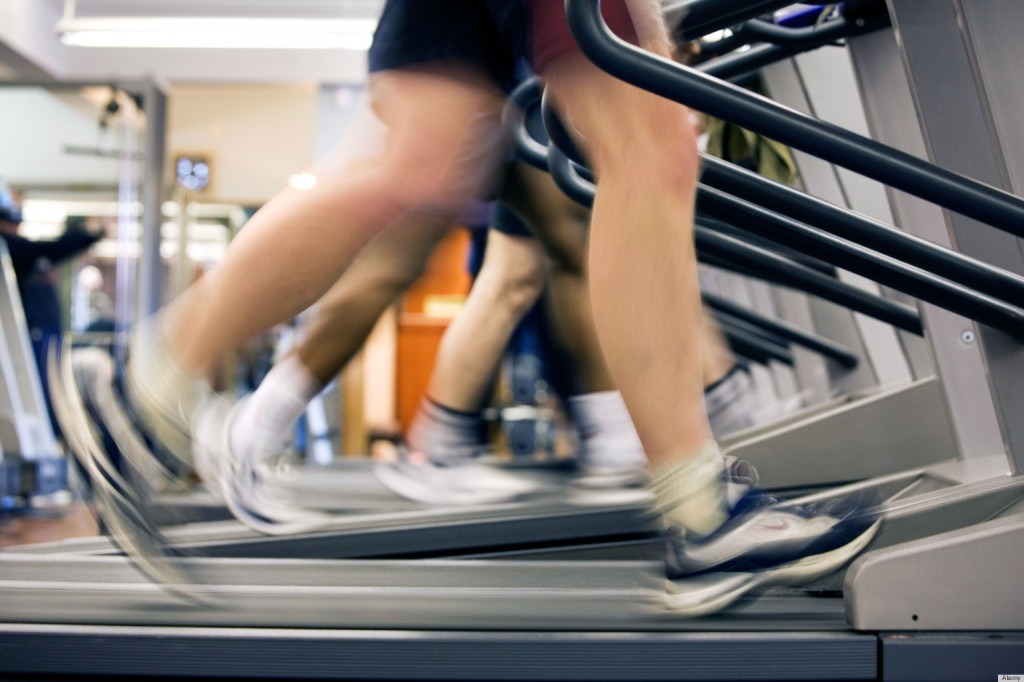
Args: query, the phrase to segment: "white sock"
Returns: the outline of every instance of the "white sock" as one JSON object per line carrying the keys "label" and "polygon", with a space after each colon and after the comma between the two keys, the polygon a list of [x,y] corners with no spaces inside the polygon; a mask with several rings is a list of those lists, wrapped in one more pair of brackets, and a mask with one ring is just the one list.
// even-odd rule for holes
{"label": "white sock", "polygon": [[601,391],[594,393],[582,393],[569,398],[569,408],[580,436],[580,456],[584,466],[602,469],[621,469],[647,466],[647,457],[635,427],[620,393],[616,391]]}
{"label": "white sock", "polygon": [[283,450],[297,421],[313,398],[324,388],[297,355],[291,354],[276,364],[242,406],[231,428],[230,436],[232,450],[246,458],[269,457],[278,454]]}
{"label": "white sock", "polygon": [[654,489],[657,507],[662,514],[667,524],[678,525],[699,536],[707,535],[722,525],[728,516],[723,477],[724,461],[716,442],[712,440],[705,445],[701,451],[681,464],[667,467],[654,472]]}

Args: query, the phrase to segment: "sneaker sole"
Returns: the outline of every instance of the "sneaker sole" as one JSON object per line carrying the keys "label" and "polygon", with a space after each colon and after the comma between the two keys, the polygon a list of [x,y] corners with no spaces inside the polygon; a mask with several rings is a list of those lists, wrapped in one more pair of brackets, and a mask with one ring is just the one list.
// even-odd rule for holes
{"label": "sneaker sole", "polygon": [[[69,450],[85,474],[95,496],[100,517],[107,526],[111,541],[126,554],[131,564],[145,576],[179,597],[198,604],[207,605],[216,603],[212,596],[199,590],[193,575],[182,566],[179,558],[171,553],[169,544],[145,512],[145,506],[134,499],[131,488],[115,469],[98,438],[79,391],[69,349],[65,348],[58,361],[56,349],[52,349],[47,359],[49,384],[55,414],[67,441]],[[89,366],[83,366],[80,371],[88,371]]]}
{"label": "sneaker sole", "polygon": [[374,471],[377,478],[382,484],[396,494],[404,498],[421,504],[442,506],[447,505],[469,506],[508,503],[529,495],[532,491],[524,488],[519,490],[471,491],[459,491],[443,490],[429,482],[420,480],[403,472],[400,467],[390,463],[382,463],[375,466]]}
{"label": "sneaker sole", "polygon": [[690,618],[708,615],[727,608],[741,597],[759,592],[774,586],[797,586],[804,585],[832,574],[863,551],[875,536],[881,524],[879,519],[852,541],[836,549],[763,571],[720,574],[714,574],[676,581],[665,580],[664,605],[673,615]]}

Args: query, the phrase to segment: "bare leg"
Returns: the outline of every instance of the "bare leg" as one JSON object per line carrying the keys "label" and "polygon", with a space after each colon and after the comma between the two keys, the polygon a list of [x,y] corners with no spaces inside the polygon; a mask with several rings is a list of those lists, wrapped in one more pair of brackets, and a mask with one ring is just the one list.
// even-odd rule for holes
{"label": "bare leg", "polygon": [[450,227],[448,220],[410,216],[382,232],[360,251],[350,267],[318,303],[299,343],[290,354],[277,363],[240,409],[230,428],[230,441],[235,454],[256,460],[272,458],[284,451],[297,421],[313,399],[341,370],[364,344],[381,315],[421,274],[432,251]]}
{"label": "bare leg", "polygon": [[516,167],[506,189],[505,197],[509,204],[531,226],[544,248],[549,266],[547,295],[550,311],[549,315],[558,344],[573,366],[575,378],[573,393],[613,390],[614,385],[595,332],[585,265],[590,212],[565,196],[555,185],[548,174],[521,165]]}
{"label": "bare leg", "polygon": [[343,154],[317,165],[317,184],[309,190],[286,189],[265,205],[243,230],[217,268],[170,305],[161,318],[162,328],[145,325],[133,340],[126,384],[134,408],[156,437],[185,464],[195,466],[203,480],[217,484],[235,515],[261,532],[278,533],[309,527],[305,514],[275,500],[274,471],[258,458],[243,457],[225,448],[224,434],[240,410],[222,401],[208,401],[206,409],[196,410],[206,393],[205,381],[246,338],[296,315],[321,297],[336,282],[362,246],[382,230],[405,216],[430,216],[452,222],[463,206],[489,180],[501,154],[493,136],[504,96],[481,71],[458,63],[439,60],[426,65],[376,73],[370,82],[374,112],[387,129],[386,144],[378,155],[352,160]]}
{"label": "bare leg", "polygon": [[481,117],[496,115],[503,99],[487,79],[472,69],[447,65],[435,68],[406,69],[375,74],[371,84],[374,109],[388,128],[388,143],[380,157],[356,162],[331,160],[317,167],[318,184],[311,190],[286,189],[264,206],[235,240],[222,264],[167,310],[166,328],[172,353],[186,374],[206,374],[222,356],[253,334],[293,317],[318,299],[337,280],[357,251],[375,234],[407,212],[426,211],[452,219],[476,188],[472,179],[487,176],[486,168],[466,168],[471,152],[481,145]]}
{"label": "bare leg", "polygon": [[693,342],[699,329],[701,312],[692,229],[698,161],[695,137],[684,108],[616,80],[603,73],[578,54],[569,54],[554,62],[544,76],[571,126],[579,133],[598,174],[599,188],[591,224],[589,264],[595,322],[608,364],[630,410],[653,467],[657,469],[682,461],[701,451],[711,438],[703,406],[701,344]]}
{"label": "bare leg", "polygon": [[517,237],[493,230],[489,234],[484,264],[464,307],[448,327],[439,348],[427,393],[407,433],[408,457],[382,464],[377,470],[378,478],[394,491],[408,498],[430,504],[476,504],[509,500],[535,491],[538,484],[474,462],[474,455],[480,452],[479,432],[480,412],[485,403],[492,377],[515,326],[540,295],[544,277],[543,255],[534,238]]}
{"label": "bare leg", "polygon": [[387,308],[419,278],[432,251],[451,226],[450,220],[415,216],[409,216],[390,227],[361,250],[349,268],[318,302],[311,321],[304,331],[302,340],[294,352],[322,386],[330,382],[364,344],[377,321]]}
{"label": "bare leg", "polygon": [[483,267],[463,308],[447,329],[440,346],[427,392],[431,399],[446,407],[465,412],[475,412],[483,407],[491,380],[515,326],[540,295],[544,280],[543,255],[535,239],[513,237],[492,229],[488,236],[488,243]]}

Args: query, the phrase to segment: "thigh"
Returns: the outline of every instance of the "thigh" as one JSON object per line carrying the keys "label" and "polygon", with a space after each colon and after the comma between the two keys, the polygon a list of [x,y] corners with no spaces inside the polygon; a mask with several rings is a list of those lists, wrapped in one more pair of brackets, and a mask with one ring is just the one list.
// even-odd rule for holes
{"label": "thigh", "polygon": [[[469,197],[485,195],[490,189],[503,154],[500,119],[504,96],[481,71],[466,63],[456,60],[440,60],[432,63],[374,73],[371,79],[370,90],[374,110],[387,128],[387,142],[383,162],[390,177],[401,178],[405,185],[395,186],[396,191],[443,193],[449,195],[456,213]],[[446,198],[433,196],[433,201]]]}
{"label": "thigh", "polygon": [[569,198],[557,187],[549,174],[516,162],[508,171],[502,197],[509,210],[531,228],[555,266],[563,269],[581,272],[586,251],[587,229],[590,211]]}

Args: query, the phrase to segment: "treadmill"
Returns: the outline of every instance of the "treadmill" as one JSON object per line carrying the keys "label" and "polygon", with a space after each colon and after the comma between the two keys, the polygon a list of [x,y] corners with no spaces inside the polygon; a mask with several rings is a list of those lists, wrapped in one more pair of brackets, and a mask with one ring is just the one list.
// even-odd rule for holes
{"label": "treadmill", "polygon": [[[205,579],[206,605],[185,602],[143,579],[120,555],[0,554],[1,641],[7,653],[0,664],[6,675],[142,675],[301,679],[732,680],[950,680],[985,679],[1014,670],[1024,659],[1024,606],[1016,571],[1024,544],[1019,417],[1003,394],[1021,384],[1019,344],[1001,332],[977,326],[982,358],[1001,367],[989,400],[1008,444],[995,454],[964,452],[954,466],[923,469],[855,485],[874,485],[893,493],[885,506],[889,521],[875,548],[856,561],[845,574],[845,600],[828,584],[809,591],[776,590],[711,617],[681,621],[657,608],[658,565],[639,557],[615,560],[427,559],[411,560],[194,558],[186,561]],[[924,49],[912,15],[920,0],[890,0],[904,44]],[[578,31],[580,22],[600,27],[596,0],[569,0],[568,7]],[[982,504],[981,521],[937,534],[932,513],[952,520]],[[772,3],[717,1],[716,8],[765,12]],[[1006,1],[1000,7],[1007,25],[1024,10]],[[970,31],[952,15],[945,29]],[[976,20],[983,9],[960,8]],[[956,56],[967,59],[979,53],[965,49]],[[990,396],[971,395],[977,403]]]}

